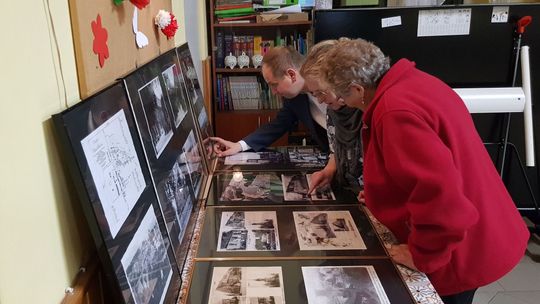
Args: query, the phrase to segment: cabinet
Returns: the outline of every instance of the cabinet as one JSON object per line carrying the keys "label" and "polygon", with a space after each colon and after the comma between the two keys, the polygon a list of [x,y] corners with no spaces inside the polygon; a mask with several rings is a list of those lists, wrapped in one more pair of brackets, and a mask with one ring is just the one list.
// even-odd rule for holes
{"label": "cabinet", "polygon": [[[256,23],[255,16],[237,21],[222,21],[215,17],[216,0],[210,0],[207,8],[210,38],[209,43],[212,60],[212,108],[216,135],[232,141],[240,140],[263,124],[267,123],[274,118],[281,107],[281,100],[271,93],[262,76],[260,67],[254,68],[252,56],[256,54],[263,55],[268,48],[278,45],[287,45],[295,47],[302,53],[306,53],[311,41],[311,30],[312,26],[311,17],[302,21],[286,21],[266,23]],[[250,59],[250,66],[241,68],[237,65],[232,69],[224,65],[224,58],[228,55],[235,55],[237,59],[244,52]],[[287,134],[274,143],[274,145],[288,145],[288,138]]]}

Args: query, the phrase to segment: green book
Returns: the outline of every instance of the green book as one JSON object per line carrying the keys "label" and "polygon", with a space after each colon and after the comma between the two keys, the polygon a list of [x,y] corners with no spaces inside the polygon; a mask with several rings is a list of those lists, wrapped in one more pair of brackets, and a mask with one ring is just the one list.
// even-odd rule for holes
{"label": "green book", "polygon": [[255,12],[254,11],[253,7],[249,7],[247,8],[242,8],[223,10],[219,10],[215,11],[215,15],[220,17],[229,16],[235,16],[252,14]]}

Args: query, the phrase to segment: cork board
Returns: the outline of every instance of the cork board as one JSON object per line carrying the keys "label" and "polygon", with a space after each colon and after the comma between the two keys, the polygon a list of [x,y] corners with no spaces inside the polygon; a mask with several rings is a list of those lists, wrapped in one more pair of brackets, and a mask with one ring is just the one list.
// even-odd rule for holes
{"label": "cork board", "polygon": [[[115,80],[134,70],[141,65],[174,47],[174,39],[168,40],[154,24],[154,17],[161,8],[173,13],[171,0],[152,0],[148,6],[141,10],[137,10],[138,18],[137,26],[139,31],[143,32],[148,39],[148,45],[142,49],[137,48],[132,23],[135,6],[128,0],[117,6],[110,0],[69,0],[70,11],[78,78],[80,98],[83,99],[108,86]],[[93,52],[94,34],[92,28],[92,22],[96,22],[98,14],[101,19],[101,26],[107,30],[107,40],[108,58],[103,61],[103,66],[100,66],[99,56]]]}

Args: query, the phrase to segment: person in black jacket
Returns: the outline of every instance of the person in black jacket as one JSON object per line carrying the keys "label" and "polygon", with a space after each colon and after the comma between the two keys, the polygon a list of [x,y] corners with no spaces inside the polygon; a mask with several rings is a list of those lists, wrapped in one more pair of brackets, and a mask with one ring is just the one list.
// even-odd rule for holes
{"label": "person in black jacket", "polygon": [[299,121],[303,123],[308,130],[314,142],[318,144],[322,151],[326,152],[329,150],[326,129],[326,105],[303,93],[304,81],[299,72],[304,61],[304,57],[294,49],[287,47],[276,47],[269,50],[264,56],[262,66],[262,75],[273,93],[281,97],[284,103],[275,119],[262,126],[238,142],[233,142],[217,137],[212,138],[217,144],[217,155],[221,157],[232,155],[247,150],[259,151],[269,146],[283,135],[292,130]]}

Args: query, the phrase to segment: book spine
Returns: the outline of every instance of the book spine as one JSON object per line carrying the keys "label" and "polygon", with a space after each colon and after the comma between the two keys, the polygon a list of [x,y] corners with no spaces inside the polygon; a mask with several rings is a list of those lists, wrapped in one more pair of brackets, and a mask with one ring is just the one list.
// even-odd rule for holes
{"label": "book spine", "polygon": [[216,37],[216,67],[219,68],[223,68],[224,66],[224,59],[225,55],[224,54],[225,49],[224,48],[224,36],[223,32],[219,31],[218,30]]}

